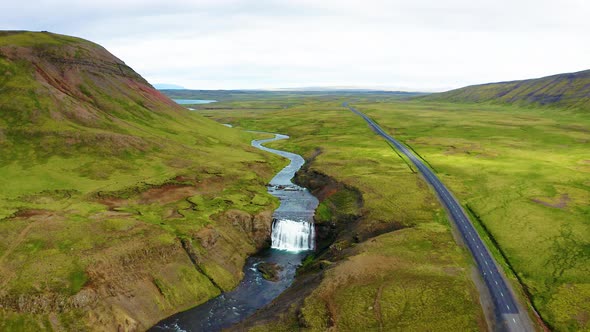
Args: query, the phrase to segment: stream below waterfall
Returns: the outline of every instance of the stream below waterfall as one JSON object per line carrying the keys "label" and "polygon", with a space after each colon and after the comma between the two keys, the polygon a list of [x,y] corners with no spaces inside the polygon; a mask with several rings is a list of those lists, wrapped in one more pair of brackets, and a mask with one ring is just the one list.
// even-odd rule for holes
{"label": "stream below waterfall", "polygon": [[[318,201],[307,189],[293,184],[291,180],[304,163],[304,159],[299,155],[284,151],[268,148],[261,144],[278,140],[290,138],[285,135],[275,134],[274,138],[251,141],[253,147],[288,158],[291,162],[270,181],[267,192],[280,199],[280,206],[274,211],[271,237],[272,243],[271,248],[263,250],[247,259],[244,269],[244,278],[234,290],[223,293],[203,304],[165,319],[153,327],[148,331],[218,331],[241,321],[269,303],[289,287],[293,282],[296,270],[308,251],[315,249],[315,234],[313,222],[313,218]],[[277,264],[280,268],[278,281],[270,281],[263,278],[257,267],[262,262]]]}

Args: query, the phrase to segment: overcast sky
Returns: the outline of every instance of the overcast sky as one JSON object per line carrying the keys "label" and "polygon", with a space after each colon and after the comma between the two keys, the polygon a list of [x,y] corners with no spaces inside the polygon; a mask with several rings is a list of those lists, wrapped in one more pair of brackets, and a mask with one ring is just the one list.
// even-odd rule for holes
{"label": "overcast sky", "polygon": [[24,0],[20,1],[0,1],[0,30],[44,30],[86,38],[102,45],[137,71],[152,83],[172,83],[195,89],[274,88],[322,86],[341,86],[383,88],[404,90],[437,91],[478,83],[538,77],[552,74],[590,69],[590,1],[586,0],[359,0],[355,1],[337,0],[184,0],[100,0]]}

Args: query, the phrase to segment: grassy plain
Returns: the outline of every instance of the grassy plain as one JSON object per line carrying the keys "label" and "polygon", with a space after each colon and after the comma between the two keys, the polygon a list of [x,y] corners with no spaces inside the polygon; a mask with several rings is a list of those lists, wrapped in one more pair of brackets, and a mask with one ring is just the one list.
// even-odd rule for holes
{"label": "grassy plain", "polygon": [[319,222],[343,222],[342,215],[354,216],[358,219],[347,226],[350,236],[340,236],[329,250],[342,258],[330,264],[322,282],[304,302],[299,319],[295,319],[296,314],[285,316],[283,320],[266,325],[257,329],[322,331],[332,326],[341,331],[374,330],[471,330],[486,329],[474,284],[470,278],[470,260],[465,251],[455,244],[444,211],[418,175],[412,172],[390,147],[369,130],[363,120],[342,108],[340,98],[332,96],[314,98],[302,97],[287,108],[263,110],[264,100],[258,101],[261,106],[251,110],[251,101],[246,107],[239,102],[227,102],[214,105],[216,109],[198,111],[217,120],[243,128],[283,133],[289,135],[292,139],[272,143],[274,147],[298,153],[311,160],[309,171],[325,174],[350,187],[359,190],[362,195],[362,205],[346,190],[325,194],[318,215]]}
{"label": "grassy plain", "polygon": [[522,108],[479,105],[467,105],[407,102],[403,103],[361,103],[355,104],[398,138],[405,142],[427,160],[466,207],[477,217],[498,246],[511,268],[528,290],[537,309],[550,326],[558,330],[590,330],[590,196],[590,117],[585,112],[537,108]]}
{"label": "grassy plain", "polygon": [[[404,101],[372,96],[356,96],[346,100],[376,120],[384,129],[406,143],[428,162],[473,216],[478,228],[515,284],[521,282],[535,307],[550,327],[560,331],[590,330],[590,147],[590,117],[583,112],[552,109]],[[394,153],[370,132],[364,123],[339,105],[344,99],[325,97],[276,111],[241,110],[238,103],[230,103],[227,111],[200,111],[208,116],[245,127],[277,131],[291,135],[295,139],[275,144],[310,157],[316,147],[323,151],[312,163],[312,167],[359,189],[365,199],[363,225],[372,225],[395,220],[410,228],[382,235],[377,239],[401,236],[405,232],[424,232],[424,225],[430,225],[429,220],[444,220],[437,203],[423,204],[429,193]],[[357,288],[358,293],[345,300],[348,290],[333,291],[333,299],[323,293],[321,287],[307,300],[302,312],[317,316],[308,326],[321,326],[329,323],[321,318],[348,307],[344,303],[362,306],[364,296],[375,296],[375,283],[371,291]],[[360,324],[366,317],[358,307],[345,315]],[[372,242],[361,244],[353,256],[369,255]],[[338,267],[328,272],[324,285],[344,274]],[[418,277],[408,284],[421,290]],[[434,253],[423,262],[436,262]],[[354,328],[339,320],[337,326]],[[403,273],[396,273],[397,281],[402,281]],[[407,243],[397,242],[395,246],[411,246]],[[330,218],[325,210],[319,217]],[[429,252],[429,246],[420,248]],[[416,266],[420,260],[411,260]]]}

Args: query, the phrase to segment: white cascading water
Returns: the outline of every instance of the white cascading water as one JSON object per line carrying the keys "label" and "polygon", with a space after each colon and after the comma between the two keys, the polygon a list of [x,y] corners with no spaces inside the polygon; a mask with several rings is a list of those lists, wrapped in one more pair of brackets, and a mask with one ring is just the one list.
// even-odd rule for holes
{"label": "white cascading water", "polygon": [[315,241],[314,226],[312,222],[304,221],[297,221],[286,219],[277,219],[273,222],[272,229],[272,233],[271,235],[272,243],[271,247],[275,249],[291,251],[300,251],[313,250]]}

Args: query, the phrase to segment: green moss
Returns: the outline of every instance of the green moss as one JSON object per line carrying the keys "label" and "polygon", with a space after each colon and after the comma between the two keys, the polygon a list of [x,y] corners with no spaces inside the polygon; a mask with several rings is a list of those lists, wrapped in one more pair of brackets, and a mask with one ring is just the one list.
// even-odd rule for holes
{"label": "green moss", "polygon": [[77,271],[72,271],[69,276],[70,281],[70,285],[69,290],[70,294],[75,294],[80,291],[80,290],[85,284],[88,281],[88,277],[86,273],[83,269],[81,269]]}
{"label": "green moss", "polygon": [[82,84],[78,86],[79,90],[86,96],[88,97],[92,97],[92,93],[89,88],[88,88],[84,85]]}
{"label": "green moss", "polygon": [[359,206],[358,199],[358,194],[357,194],[350,190],[338,190],[335,194],[331,196],[325,201],[324,200],[324,204],[330,204],[336,207],[337,213],[343,215],[357,215]]}
{"label": "green moss", "polygon": [[551,299],[548,301],[546,310],[551,313],[551,319],[565,330],[578,331],[586,331],[590,330],[590,312],[586,303],[590,300],[590,284],[567,284],[559,287],[556,293],[552,295]]}
{"label": "green moss", "polygon": [[31,239],[24,244],[24,248],[31,254],[33,254],[43,249],[45,245],[45,241],[37,238],[38,239]]}
{"label": "green moss", "polygon": [[33,331],[53,331],[47,317],[43,317],[40,319],[34,315],[30,314],[23,314],[6,311],[0,308],[0,330],[8,332]]}
{"label": "green moss", "polygon": [[259,194],[255,194],[251,201],[251,203],[255,205],[264,206],[268,205],[270,200],[265,196]]}
{"label": "green moss", "polygon": [[67,311],[56,317],[59,319],[59,324],[68,330],[82,331],[88,329],[84,321],[84,317],[88,314],[83,310],[76,309]]}
{"label": "green moss", "polygon": [[301,309],[301,313],[303,317],[305,327],[309,328],[310,331],[325,331],[329,326],[329,313],[324,302],[319,299],[315,297],[306,298],[303,308]]}
{"label": "green moss", "polygon": [[181,267],[165,275],[156,275],[153,279],[154,283],[166,300],[166,304],[161,304],[165,307],[173,307],[179,304],[186,303],[202,303],[214,296],[219,295],[219,290],[213,286],[207,278],[191,266]]}
{"label": "green moss", "polygon": [[103,221],[104,225],[106,231],[125,231],[130,229],[137,225],[137,221],[136,221],[132,219],[126,219],[120,218],[122,219],[107,219]]}
{"label": "green moss", "polygon": [[320,203],[316,209],[315,214],[315,218],[316,222],[320,222],[320,223],[324,222],[328,222],[332,220],[332,212],[330,208],[325,201]]}

